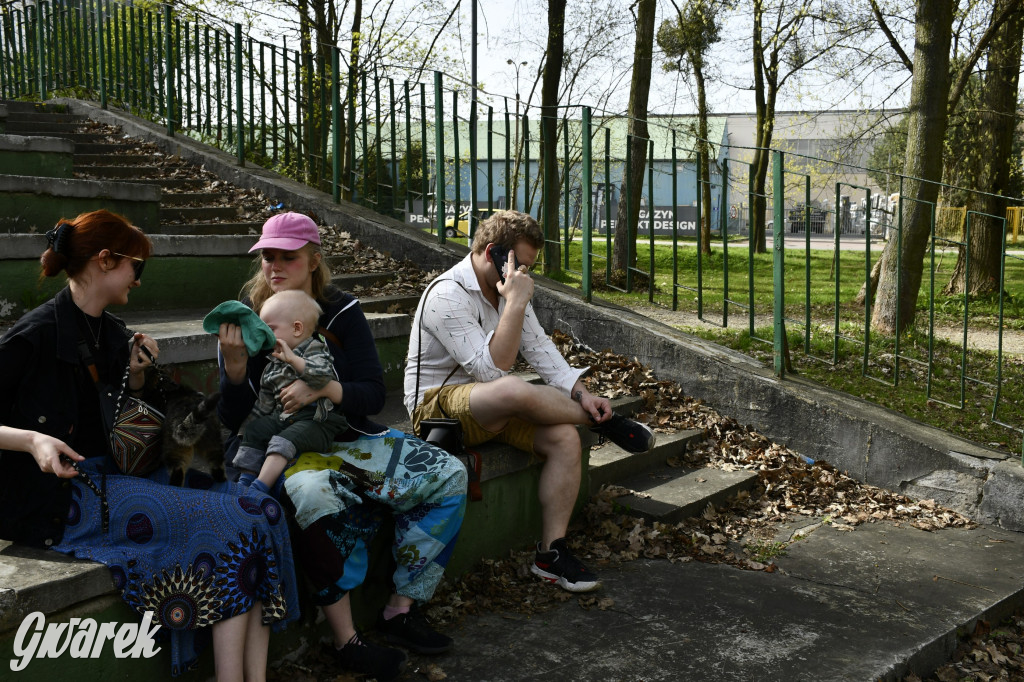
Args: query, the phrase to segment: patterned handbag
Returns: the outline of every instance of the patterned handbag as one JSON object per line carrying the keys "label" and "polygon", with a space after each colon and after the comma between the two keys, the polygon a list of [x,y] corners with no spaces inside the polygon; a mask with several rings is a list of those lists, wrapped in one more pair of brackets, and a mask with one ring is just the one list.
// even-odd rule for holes
{"label": "patterned handbag", "polygon": [[163,413],[140,399],[128,397],[121,406],[113,425],[111,436],[111,450],[113,459],[121,472],[129,475],[146,476],[160,466],[161,456],[162,429],[164,421]]}
{"label": "patterned handbag", "polygon": [[[125,369],[120,392],[113,413],[115,415],[110,436],[112,458],[120,471],[126,475],[145,476],[157,469],[161,463],[162,428],[164,421],[164,413],[140,399],[127,395],[130,366],[130,360]],[[81,341],[79,345],[79,352],[94,381],[98,383],[99,377],[96,368],[85,342]]]}

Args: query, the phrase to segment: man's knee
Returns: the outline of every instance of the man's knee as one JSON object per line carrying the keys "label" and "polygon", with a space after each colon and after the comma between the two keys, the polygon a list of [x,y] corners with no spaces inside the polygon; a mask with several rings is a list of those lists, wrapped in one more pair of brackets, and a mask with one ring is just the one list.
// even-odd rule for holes
{"label": "man's knee", "polygon": [[582,448],[578,430],[573,424],[557,424],[538,428],[535,438],[535,452],[547,458],[556,457],[563,461],[580,461]]}

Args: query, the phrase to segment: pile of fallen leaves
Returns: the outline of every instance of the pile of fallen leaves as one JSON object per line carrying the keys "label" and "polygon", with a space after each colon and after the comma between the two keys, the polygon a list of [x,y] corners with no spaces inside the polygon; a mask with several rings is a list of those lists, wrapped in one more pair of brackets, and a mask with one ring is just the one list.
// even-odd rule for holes
{"label": "pile of fallen leaves", "polygon": [[939,668],[925,680],[913,674],[903,678],[903,682],[1007,682],[1024,680],[1024,613],[1019,612],[993,629],[987,621],[978,621],[972,633],[962,637],[951,662]]}
{"label": "pile of fallen leaves", "polygon": [[410,261],[400,261],[378,251],[353,238],[349,233],[333,225],[320,225],[322,250],[331,258],[332,270],[337,273],[385,273],[389,275],[387,281],[369,286],[354,286],[349,292],[357,296],[419,296],[425,288],[427,283],[441,273],[436,271],[426,272]]}

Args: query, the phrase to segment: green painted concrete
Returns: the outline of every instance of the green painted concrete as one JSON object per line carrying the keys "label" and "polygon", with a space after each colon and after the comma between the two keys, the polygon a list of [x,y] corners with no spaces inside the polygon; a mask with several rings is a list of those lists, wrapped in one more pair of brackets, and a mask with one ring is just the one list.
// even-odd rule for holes
{"label": "green painted concrete", "polygon": [[26,151],[0,150],[0,174],[10,174],[25,175],[55,178],[71,178],[73,173],[73,155],[69,153]]}
{"label": "green painted concrete", "polygon": [[61,217],[72,218],[82,213],[102,209],[106,209],[124,216],[144,230],[159,225],[159,202],[118,200],[107,197],[66,197],[43,193],[23,192],[2,192],[0,196],[0,231],[21,232],[43,232],[51,228]]}
{"label": "green painted concrete", "polygon": [[[185,258],[152,258],[147,263],[141,286],[131,290],[128,304],[120,310],[138,311],[212,308],[226,300],[237,299],[241,285],[249,276],[252,260],[250,256],[238,257],[197,256]],[[0,311],[6,304],[16,306],[22,312],[35,306],[51,297],[65,285],[65,278],[60,276],[39,281],[40,266],[37,261],[21,260],[0,261]],[[118,315],[120,309],[114,308],[112,312]],[[16,311],[7,315],[18,315]]]}

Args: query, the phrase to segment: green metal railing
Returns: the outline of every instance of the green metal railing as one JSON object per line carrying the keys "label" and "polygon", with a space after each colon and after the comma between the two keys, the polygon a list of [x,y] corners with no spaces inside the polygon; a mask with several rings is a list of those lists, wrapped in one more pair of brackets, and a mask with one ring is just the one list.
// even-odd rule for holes
{"label": "green metal railing", "polygon": [[[351,71],[347,54],[334,45],[314,45],[297,50],[244,35],[240,25],[214,26],[167,4],[151,9],[109,0],[49,0],[27,8],[7,4],[0,12],[0,97],[45,100],[54,94],[93,100],[159,122],[169,135],[187,135],[236,155],[237,163],[262,165],[329,193],[335,202],[350,201],[431,230],[440,242],[473,235],[481,215],[512,206],[540,216],[542,205],[558,204],[558,222],[546,234],[561,250],[560,262],[545,265],[579,281],[583,296],[591,301],[595,287],[629,293],[638,277],[646,278],[648,303],[694,312],[699,320],[730,328],[730,308],[746,311],[743,327],[751,340],[771,345],[775,372],[784,376],[787,323],[801,338],[801,358],[836,366],[851,347],[859,354],[861,376],[898,389],[909,374],[924,371],[926,399],[963,411],[972,396],[992,396],[991,422],[1021,433],[1024,416],[1004,399],[1008,378],[1003,346],[1007,309],[1024,294],[1007,274],[1022,258],[1002,250],[994,371],[983,376],[971,368],[975,352],[967,343],[977,301],[964,293],[957,377],[948,377],[936,346],[936,248],[969,250],[972,221],[1002,220],[1005,245],[1006,218],[969,212],[961,239],[936,234],[936,206],[932,205],[926,353],[906,348],[904,337],[881,338],[871,330],[872,298],[860,309],[849,305],[848,283],[869,284],[879,244],[873,224],[872,192],[865,182],[824,179],[801,169],[801,155],[729,146],[710,139],[715,173],[707,182],[696,176],[698,139],[683,128],[660,119],[649,121],[640,193],[621,190],[633,185],[633,151],[626,116],[572,104],[545,121],[523,103],[480,91],[478,103],[469,86],[453,76],[376,63]],[[615,195],[628,215],[645,205],[647,232],[628,244],[624,272],[613,273]],[[863,192],[867,208],[857,240],[863,242],[863,259],[844,256],[842,197]],[[815,280],[812,274],[823,253],[812,239],[812,202],[834,210],[830,274]],[[752,239],[745,248],[730,245],[740,234],[744,211],[747,226],[764,217],[772,234],[771,255],[757,253]],[[771,154],[770,180],[762,197],[755,195],[750,155],[758,151]],[[699,228],[703,217],[718,212],[717,237],[707,246]],[[538,161],[542,142],[559,156],[544,175]],[[894,240],[902,247],[903,178],[893,176],[901,184]],[[787,245],[787,215],[791,229],[802,226],[803,240]],[[765,200],[766,216],[754,216],[756,198]],[[711,206],[704,206],[703,183],[715,194]],[[695,231],[680,225],[693,208]],[[862,174],[866,169],[844,164],[845,171]],[[656,235],[658,221],[672,225]],[[828,302],[811,295],[825,290]],[[738,201],[735,219],[726,213]]]}

